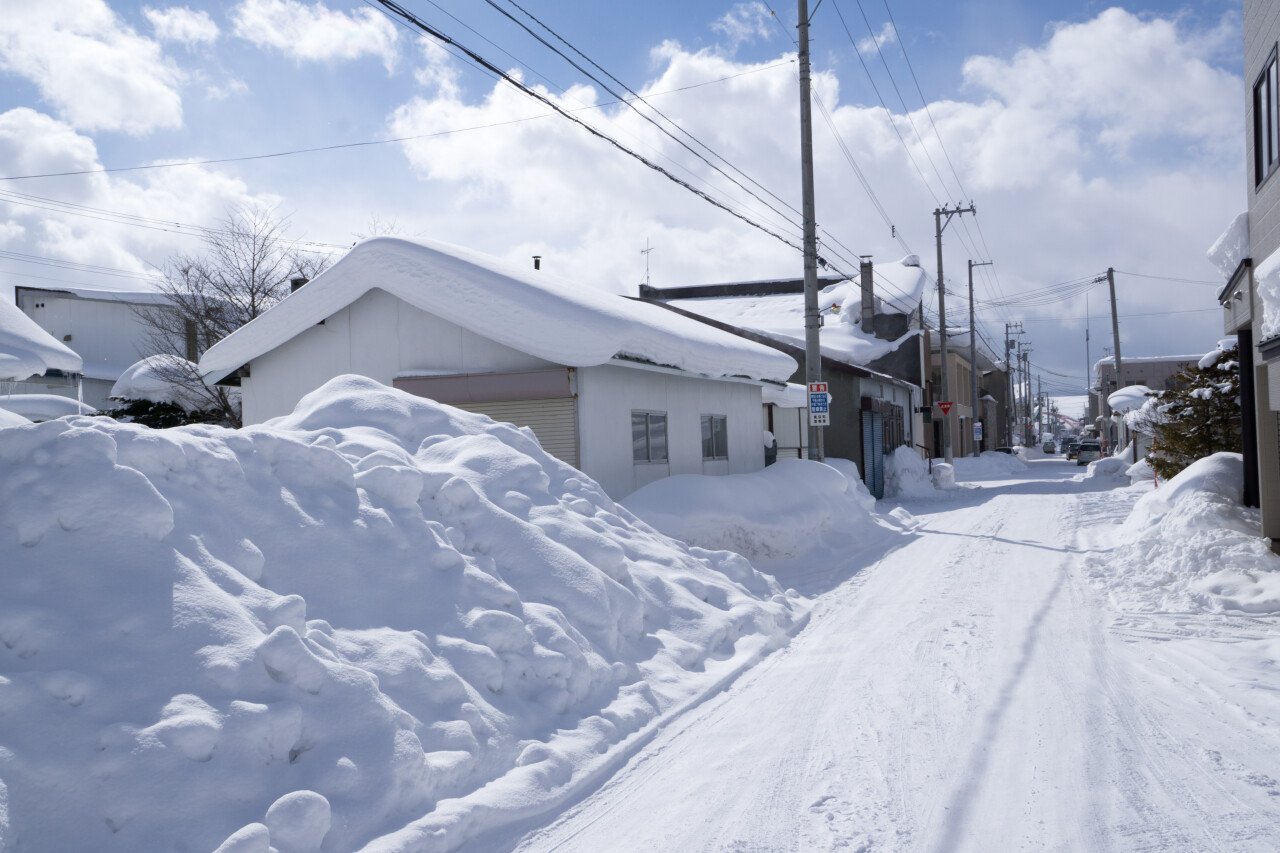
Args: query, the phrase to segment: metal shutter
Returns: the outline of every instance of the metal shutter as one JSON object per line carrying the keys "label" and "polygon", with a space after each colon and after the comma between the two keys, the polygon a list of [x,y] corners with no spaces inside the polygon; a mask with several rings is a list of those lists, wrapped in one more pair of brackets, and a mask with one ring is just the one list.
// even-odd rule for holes
{"label": "metal shutter", "polygon": [[870,493],[877,499],[884,497],[884,416],[878,412],[862,410],[861,415],[863,463],[863,479]]}
{"label": "metal shutter", "polygon": [[534,433],[544,450],[559,459],[575,467],[579,467],[576,404],[576,397],[539,400],[452,404],[457,408],[470,412],[484,414],[495,420],[529,427]]}

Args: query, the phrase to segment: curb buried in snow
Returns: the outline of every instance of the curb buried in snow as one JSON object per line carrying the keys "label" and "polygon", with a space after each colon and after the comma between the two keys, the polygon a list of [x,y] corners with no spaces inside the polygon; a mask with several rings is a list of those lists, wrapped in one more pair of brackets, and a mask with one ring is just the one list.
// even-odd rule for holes
{"label": "curb buried in snow", "polygon": [[[400,829],[371,840],[361,850],[365,853],[387,853],[411,849],[447,853],[482,838],[515,842],[513,828],[524,821],[530,824],[522,831],[534,831],[546,824],[540,819],[583,799],[606,782],[620,768],[668,726],[721,693],[742,675],[771,655],[787,647],[797,634],[808,625],[813,607],[809,604],[775,642],[761,642],[742,654],[742,659],[697,693],[616,744],[593,761],[586,763],[575,777],[539,802],[522,807],[496,807],[484,801],[486,790],[515,773],[529,771],[528,766],[517,766],[465,796],[440,802],[432,812],[410,822]],[[482,816],[483,827],[473,833],[473,825]],[[580,727],[560,734],[570,734],[580,731]]]}

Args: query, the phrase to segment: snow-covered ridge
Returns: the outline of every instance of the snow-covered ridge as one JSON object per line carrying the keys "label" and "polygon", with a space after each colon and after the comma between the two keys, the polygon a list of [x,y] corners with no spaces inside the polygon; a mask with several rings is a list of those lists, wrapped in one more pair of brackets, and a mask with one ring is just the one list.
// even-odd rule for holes
{"label": "snow-covered ridge", "polygon": [[416,307],[510,347],[557,364],[579,367],[603,364],[616,357],[630,358],[713,377],[739,376],[776,381],[786,380],[797,368],[789,356],[655,306],[596,290],[546,273],[518,268],[489,256],[446,244],[381,237],[364,241],[304,287],[208,350],[201,359],[200,370],[213,383],[348,305],[373,288],[382,289]]}
{"label": "snow-covered ridge", "polygon": [[242,849],[314,849],[447,850],[504,821],[533,815],[560,802],[683,703],[690,703],[788,636],[804,609],[737,554],[694,551],[638,522],[585,476],[543,452],[530,432],[347,376],[305,397],[292,415],[237,432],[207,425],[158,431],[98,418],[73,418],[0,430],[0,735],[0,848],[117,851],[214,848],[234,835]]}

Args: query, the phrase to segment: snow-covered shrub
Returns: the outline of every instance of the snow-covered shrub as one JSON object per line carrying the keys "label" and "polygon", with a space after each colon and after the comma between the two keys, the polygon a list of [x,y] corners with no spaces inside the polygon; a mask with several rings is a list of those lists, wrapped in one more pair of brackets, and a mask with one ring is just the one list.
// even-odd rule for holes
{"label": "snow-covered shrub", "polygon": [[1212,351],[1198,365],[1183,372],[1180,377],[1186,382],[1181,387],[1163,392],[1160,399],[1158,420],[1154,425],[1154,436],[1148,457],[1155,472],[1163,479],[1170,479],[1197,460],[1221,452],[1239,452],[1241,448],[1240,422],[1241,418],[1239,365],[1236,348]]}
{"label": "snow-covered shrub", "polygon": [[884,463],[885,485],[885,496],[892,498],[905,498],[935,496],[937,492],[930,474],[929,463],[913,449],[904,445],[896,448],[892,454],[885,457]]}
{"label": "snow-covered shrub", "polygon": [[201,425],[158,431],[101,418],[75,417],[0,433],[0,848],[104,851],[254,849],[354,850],[379,839],[380,849],[452,850],[489,826],[551,807],[662,715],[785,639],[803,610],[736,554],[695,552],[636,521],[586,476],[542,451],[531,432],[404,394],[359,377],[339,377],[301,401],[292,415],[240,431]]}

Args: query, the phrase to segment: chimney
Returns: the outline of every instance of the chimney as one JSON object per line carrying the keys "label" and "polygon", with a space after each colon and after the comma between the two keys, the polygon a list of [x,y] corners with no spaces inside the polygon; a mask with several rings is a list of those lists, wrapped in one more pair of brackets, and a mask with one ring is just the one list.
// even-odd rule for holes
{"label": "chimney", "polygon": [[310,280],[304,276],[290,278],[291,293],[296,292]]}
{"label": "chimney", "polygon": [[864,333],[874,334],[874,299],[873,266],[870,255],[860,256],[861,310],[861,328]]}
{"label": "chimney", "polygon": [[541,270],[541,257],[543,256],[537,255],[532,256],[534,270]]}

